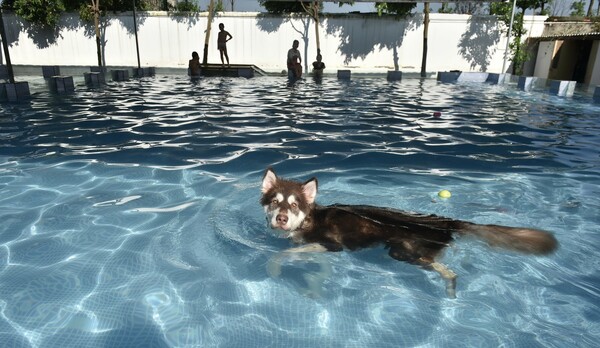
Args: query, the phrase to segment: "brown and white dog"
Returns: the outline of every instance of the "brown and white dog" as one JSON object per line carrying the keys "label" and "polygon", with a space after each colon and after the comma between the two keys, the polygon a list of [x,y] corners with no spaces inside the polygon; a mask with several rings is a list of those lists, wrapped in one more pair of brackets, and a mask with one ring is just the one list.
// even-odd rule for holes
{"label": "brown and white dog", "polygon": [[392,258],[437,271],[446,281],[446,289],[449,297],[455,298],[456,274],[444,265],[436,261],[445,247],[451,243],[456,235],[473,235],[492,245],[529,254],[541,255],[553,252],[558,246],[556,239],[548,232],[535,229],[494,225],[483,225],[432,215],[405,212],[393,209],[362,205],[342,205],[320,206],[315,203],[319,182],[314,177],[303,183],[278,177],[272,168],[267,168],[262,181],[262,196],[260,200],[271,228],[281,230],[296,243],[305,245],[288,250],[294,252],[311,252],[353,250],[384,244]]}

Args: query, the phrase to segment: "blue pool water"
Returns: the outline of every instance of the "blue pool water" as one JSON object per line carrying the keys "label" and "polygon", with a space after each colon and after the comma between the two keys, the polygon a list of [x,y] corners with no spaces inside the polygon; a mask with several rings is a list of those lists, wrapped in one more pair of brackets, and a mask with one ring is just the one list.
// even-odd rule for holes
{"label": "blue pool water", "polygon": [[[568,98],[518,91],[515,87],[480,84],[441,84],[432,80],[409,79],[393,84],[381,78],[325,79],[321,84],[307,79],[288,87],[285,78],[265,77],[251,79],[209,78],[197,81],[174,75],[117,83],[96,90],[79,86],[73,95],[49,95],[43,85],[32,83],[33,99],[27,103],[0,105],[0,343],[4,347],[590,347],[600,340],[600,244],[598,225],[600,221],[600,108],[583,95]],[[458,240],[441,259],[458,274],[457,300],[446,299],[443,282],[436,274],[390,259],[382,249],[283,257],[282,275],[273,278],[267,271],[267,263],[292,244],[269,230],[258,202],[262,173],[270,165],[282,176],[304,180],[317,175],[320,186],[318,201],[322,204],[340,203],[380,205],[485,223],[535,227],[554,232],[561,246],[553,256],[533,257],[489,248],[475,240]],[[453,193],[449,200],[438,199],[437,192],[445,188]]]}

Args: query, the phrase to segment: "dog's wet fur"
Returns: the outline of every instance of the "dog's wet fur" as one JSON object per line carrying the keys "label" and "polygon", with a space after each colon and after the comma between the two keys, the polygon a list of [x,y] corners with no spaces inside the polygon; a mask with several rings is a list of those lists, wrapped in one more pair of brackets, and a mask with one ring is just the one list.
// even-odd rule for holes
{"label": "dog's wet fur", "polygon": [[260,201],[265,211],[269,226],[284,233],[296,243],[302,246],[288,250],[294,252],[311,252],[353,250],[384,244],[392,258],[420,266],[437,272],[447,281],[446,290],[449,297],[455,298],[456,274],[444,265],[436,261],[443,250],[459,235],[473,235],[491,245],[528,254],[541,255],[552,253],[558,246],[557,241],[551,233],[536,229],[495,225],[484,225],[437,216],[406,212],[394,209],[362,205],[339,205],[321,206],[315,203],[319,183],[314,177],[303,183],[278,177],[272,168],[267,168],[262,181],[262,195]]}

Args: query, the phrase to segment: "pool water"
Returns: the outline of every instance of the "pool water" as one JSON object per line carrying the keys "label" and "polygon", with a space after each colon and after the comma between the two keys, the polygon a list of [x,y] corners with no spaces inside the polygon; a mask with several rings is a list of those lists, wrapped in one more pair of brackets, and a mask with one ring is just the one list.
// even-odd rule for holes
{"label": "pool water", "polygon": [[[408,79],[395,83],[376,76],[343,81],[327,77],[321,82],[308,79],[289,85],[284,77],[190,79],[173,74],[109,84],[100,90],[78,86],[74,94],[54,95],[34,83],[31,102],[0,105],[0,342],[3,347],[410,347],[593,347],[600,339],[600,241],[598,237],[600,218],[600,108],[581,93],[570,99],[480,83],[441,84],[433,80]],[[459,239],[440,260],[458,274],[457,299],[448,299],[439,275],[391,259],[382,247],[352,252],[280,256],[292,243],[268,229],[259,200],[261,176],[269,165],[280,175],[300,180],[319,177],[318,203],[368,204],[435,214],[481,223],[534,227],[553,232],[561,245],[556,253],[539,258],[490,248],[477,240]],[[267,271],[268,264],[279,257],[283,272],[277,278]],[[446,188],[453,196],[442,200],[436,194]]]}

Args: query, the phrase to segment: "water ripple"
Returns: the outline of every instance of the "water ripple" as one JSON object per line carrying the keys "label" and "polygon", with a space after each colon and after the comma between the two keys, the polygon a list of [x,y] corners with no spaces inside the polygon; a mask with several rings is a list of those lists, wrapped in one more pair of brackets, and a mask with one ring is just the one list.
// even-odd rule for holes
{"label": "water ripple", "polygon": [[[286,78],[204,78],[194,82],[183,76],[158,76],[88,89],[79,85],[76,92],[63,97],[36,90],[30,103],[0,105],[0,280],[0,342],[9,347],[108,347],[119,346],[174,347],[322,346],[337,347],[462,346],[592,346],[598,341],[599,245],[597,236],[600,172],[598,107],[539,93],[525,93],[509,87],[480,84],[444,84],[431,80],[407,80],[394,84],[378,78],[324,79],[321,84],[306,79],[288,87]],[[534,258],[490,249],[476,241],[461,238],[442,259],[458,273],[458,300],[446,300],[442,281],[436,275],[407,264],[392,261],[381,249],[303,256],[282,260],[281,274],[276,278],[266,270],[270,261],[291,243],[269,230],[258,202],[260,176],[270,164],[282,175],[304,180],[316,175],[319,179],[319,202],[381,205],[466,219],[480,223],[534,226],[554,232],[562,247],[550,257]],[[436,194],[442,188],[452,191],[452,199],[442,201]]]}

